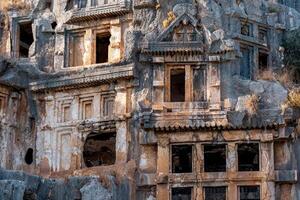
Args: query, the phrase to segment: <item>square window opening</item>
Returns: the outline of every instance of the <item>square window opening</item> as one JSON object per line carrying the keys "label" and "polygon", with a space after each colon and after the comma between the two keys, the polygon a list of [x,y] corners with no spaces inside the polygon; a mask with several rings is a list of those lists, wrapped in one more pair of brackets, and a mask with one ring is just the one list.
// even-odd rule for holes
{"label": "square window opening", "polygon": [[241,171],[259,171],[259,144],[255,143],[251,143],[253,144],[238,144],[238,170]]}
{"label": "square window opening", "polygon": [[108,54],[110,42],[110,38],[111,36],[109,33],[104,35],[102,34],[97,34],[96,37],[96,63],[104,63],[108,62]]}
{"label": "square window opening", "polygon": [[191,173],[193,164],[192,163],[192,145],[173,145],[172,148],[172,173]]}
{"label": "square window opening", "polygon": [[260,187],[258,186],[241,186],[239,187],[240,195],[240,200],[260,200]]}
{"label": "square window opening", "polygon": [[171,92],[170,90],[171,98],[171,102],[184,102],[185,100],[185,70],[183,69],[171,69],[170,74],[170,86]]}
{"label": "square window opening", "polygon": [[28,22],[26,23],[20,23],[19,26],[19,57],[22,58],[27,58],[29,55],[29,49],[32,44],[34,40],[33,37],[32,26],[32,22]]}
{"label": "square window opening", "polygon": [[240,31],[242,35],[249,36],[251,36],[251,32],[250,28],[251,30],[250,24],[246,23],[243,23],[242,21],[241,26],[241,31]]}
{"label": "square window opening", "polygon": [[225,172],[226,170],[226,145],[224,144],[218,144],[214,145],[204,145],[204,171],[207,172]]}
{"label": "square window opening", "polygon": [[192,187],[175,187],[177,188],[172,188],[172,200],[191,200],[192,198]]}
{"label": "square window opening", "polygon": [[226,190],[227,190],[225,186],[220,186],[216,187],[204,187],[205,196],[205,200],[226,200]]}
{"label": "square window opening", "polygon": [[95,133],[93,132],[88,135],[83,148],[83,157],[86,167],[90,167],[104,165],[112,165],[115,163],[116,155],[116,146],[115,148],[116,140],[116,133],[112,132],[104,133]]}

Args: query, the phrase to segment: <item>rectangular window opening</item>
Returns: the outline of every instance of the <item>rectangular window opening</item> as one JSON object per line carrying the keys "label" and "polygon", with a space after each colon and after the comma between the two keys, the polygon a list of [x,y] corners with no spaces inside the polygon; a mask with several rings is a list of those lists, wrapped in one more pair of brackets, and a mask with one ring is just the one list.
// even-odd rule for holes
{"label": "rectangular window opening", "polygon": [[172,188],[172,200],[191,200],[192,198],[192,187],[175,187],[177,188]]}
{"label": "rectangular window opening", "polygon": [[93,112],[92,105],[92,101],[86,101],[88,102],[83,102],[83,109],[84,107],[83,114],[83,119],[88,119],[92,118],[93,113],[91,112]]}
{"label": "rectangular window opening", "polygon": [[242,56],[240,60],[240,75],[245,78],[247,79],[251,79],[252,70],[251,69],[251,49],[249,48],[245,48],[241,47],[241,50]]}
{"label": "rectangular window opening", "polygon": [[208,144],[210,145],[204,145],[204,171],[207,172],[225,172],[226,170],[226,145],[224,144],[218,144],[214,145]]}
{"label": "rectangular window opening", "polygon": [[245,144],[238,144],[238,171],[259,171],[259,144],[255,143],[249,144],[243,143]]}
{"label": "rectangular window opening", "polygon": [[95,133],[93,132],[88,135],[83,148],[83,157],[86,167],[90,167],[104,165],[112,165],[115,163],[116,157],[116,133],[112,132],[104,133]]}
{"label": "rectangular window opening", "polygon": [[83,64],[84,46],[84,34],[82,33],[80,34],[74,34],[70,35],[70,39],[69,43],[70,48],[69,49],[69,65],[72,67],[78,66],[82,66],[84,63]]}
{"label": "rectangular window opening", "polygon": [[71,115],[71,113],[70,106],[64,106],[63,109],[63,122],[67,122],[70,121]]}
{"label": "rectangular window opening", "polygon": [[32,22],[27,22],[25,23],[19,23],[19,42],[18,40],[19,48],[19,57],[22,58],[28,58],[29,54],[29,49],[32,44],[34,40],[33,37],[32,26]]}
{"label": "rectangular window opening", "polygon": [[77,0],[78,9],[79,8],[86,8],[87,4],[87,0]]}
{"label": "rectangular window opening", "polygon": [[97,34],[96,37],[96,63],[104,63],[108,62],[108,54],[110,42],[110,38],[111,36],[109,33],[104,35],[102,34]]}
{"label": "rectangular window opening", "polygon": [[105,117],[109,117],[109,118],[113,117],[114,105],[114,97],[112,96],[106,96],[104,97],[103,98],[103,102],[102,111],[103,109],[102,115]]}
{"label": "rectangular window opening", "polygon": [[263,43],[263,44],[267,44],[267,30],[263,28],[259,28],[258,33],[258,37],[259,41]]}
{"label": "rectangular window opening", "polygon": [[170,74],[170,88],[171,102],[184,102],[185,100],[185,69],[171,69]]}
{"label": "rectangular window opening", "polygon": [[240,200],[260,200],[260,187],[258,186],[239,186],[240,196]]}
{"label": "rectangular window opening", "polygon": [[204,187],[205,196],[205,200],[226,200],[226,190],[227,190],[225,186],[220,186],[216,187]]}
{"label": "rectangular window opening", "polygon": [[268,54],[263,52],[259,52],[259,57],[258,61],[259,65],[259,69],[260,71],[264,71],[268,69]]}
{"label": "rectangular window opening", "polygon": [[192,145],[173,145],[172,148],[172,173],[191,173],[193,164],[192,163]]}

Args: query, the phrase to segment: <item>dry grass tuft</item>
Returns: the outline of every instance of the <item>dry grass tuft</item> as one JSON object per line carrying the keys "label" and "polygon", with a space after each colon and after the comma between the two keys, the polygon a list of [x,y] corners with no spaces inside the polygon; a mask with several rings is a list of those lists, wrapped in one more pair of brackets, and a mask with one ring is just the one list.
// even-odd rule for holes
{"label": "dry grass tuft", "polygon": [[291,89],[288,94],[287,102],[289,106],[296,107],[300,107],[300,89],[293,88],[295,89]]}
{"label": "dry grass tuft", "polygon": [[290,71],[286,70],[285,70],[281,72],[276,74],[275,77],[277,81],[281,83],[281,84],[287,88],[291,87],[293,84],[292,75]]}
{"label": "dry grass tuft", "polygon": [[163,27],[166,28],[170,25],[170,23],[176,19],[176,18],[175,14],[171,11],[167,13],[169,14],[168,15],[167,20],[166,18],[163,22]]}
{"label": "dry grass tuft", "polygon": [[247,108],[248,113],[251,115],[256,114],[258,110],[259,97],[257,95],[253,94],[247,99],[247,102],[246,100],[245,105]]}
{"label": "dry grass tuft", "polygon": [[262,70],[257,74],[257,78],[261,80],[273,81],[275,80],[275,76],[272,69],[268,69],[266,70]]}
{"label": "dry grass tuft", "polygon": [[293,79],[290,77],[293,77],[293,75],[291,71],[287,70],[282,70],[278,72],[274,72],[272,69],[268,69],[266,70],[260,71],[257,75],[257,79],[261,80],[272,81],[277,81],[284,86],[284,87],[289,88],[293,85]]}

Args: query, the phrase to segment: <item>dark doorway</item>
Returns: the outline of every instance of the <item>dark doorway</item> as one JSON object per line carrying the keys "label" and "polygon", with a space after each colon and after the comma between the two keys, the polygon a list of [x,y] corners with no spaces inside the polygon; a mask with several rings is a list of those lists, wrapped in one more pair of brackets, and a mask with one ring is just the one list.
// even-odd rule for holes
{"label": "dark doorway", "polygon": [[241,56],[240,63],[240,75],[245,78],[247,79],[251,79],[252,70],[251,69],[251,51],[250,47],[245,47],[247,48],[241,48],[242,58]]}
{"label": "dark doorway", "polygon": [[238,144],[238,170],[241,171],[259,171],[259,144],[255,143],[251,143],[249,144]]}
{"label": "dark doorway", "polygon": [[191,173],[192,171],[192,145],[173,145],[172,148],[172,173]]}
{"label": "dark doorway", "polygon": [[207,172],[225,172],[226,170],[226,145],[224,144],[219,144],[213,145],[207,144],[209,145],[204,145],[204,171]]}
{"label": "dark doorway", "polygon": [[224,186],[220,186],[222,187],[204,187],[205,196],[205,200],[226,200],[226,187]]}
{"label": "dark doorway", "polygon": [[33,163],[33,149],[32,148],[28,148],[28,149],[25,155],[25,160],[26,164],[30,165],[31,164]]}
{"label": "dark doorway", "polygon": [[99,33],[96,37],[96,63],[103,63],[108,62],[108,54],[110,42],[110,39],[111,35],[109,34],[104,34],[106,35],[100,34]]}
{"label": "dark doorway", "polygon": [[240,188],[240,200],[260,200],[260,187],[258,186],[242,186],[238,187]]}
{"label": "dark doorway", "polygon": [[192,198],[192,187],[179,187],[175,188],[172,188],[172,200],[191,200]]}
{"label": "dark doorway", "polygon": [[112,165],[115,163],[116,155],[115,149],[116,137],[116,133],[90,133],[85,141],[83,155],[84,161],[86,166],[89,167],[104,165]]}
{"label": "dark doorway", "polygon": [[267,53],[259,52],[259,62],[258,60],[259,64],[259,69],[260,71],[264,71],[267,70],[268,66],[268,55]]}
{"label": "dark doorway", "polygon": [[170,94],[171,98],[171,102],[184,102],[185,100],[185,70],[183,69],[171,69],[170,76],[170,87],[171,89]]}
{"label": "dark doorway", "polygon": [[25,23],[20,23],[19,26],[19,57],[27,58],[29,55],[29,49],[32,44],[34,40],[33,37],[32,26],[32,22],[29,22]]}

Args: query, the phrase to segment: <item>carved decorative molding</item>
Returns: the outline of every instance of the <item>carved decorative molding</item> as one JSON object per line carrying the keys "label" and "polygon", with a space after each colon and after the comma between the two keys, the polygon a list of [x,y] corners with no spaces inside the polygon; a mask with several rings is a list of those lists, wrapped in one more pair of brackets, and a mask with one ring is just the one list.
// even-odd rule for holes
{"label": "carved decorative molding", "polygon": [[121,78],[129,78],[133,77],[133,69],[134,65],[132,64],[126,64],[128,65],[114,66],[109,66],[97,69],[96,69],[92,72],[91,72],[84,74],[83,73],[76,75],[78,74],[71,76],[71,74],[68,78],[65,76],[50,79],[43,81],[34,82],[30,83],[30,90],[35,91],[45,90],[46,89],[50,90],[57,89],[55,90],[65,89],[69,89],[81,87],[87,87],[104,82],[110,81]]}
{"label": "carved decorative molding", "polygon": [[78,126],[78,130],[82,132],[88,133],[95,132],[95,133],[102,132],[115,132],[116,130],[116,121],[112,119],[113,120],[109,120],[93,121],[85,121],[81,122]]}
{"label": "carved decorative molding", "polygon": [[115,3],[99,5],[99,6],[90,7],[83,9],[73,11],[72,17],[66,22],[69,24],[76,23],[86,21],[90,21],[112,16],[119,16],[124,15],[130,11],[125,1],[120,1],[116,3]]}
{"label": "carved decorative molding", "polygon": [[221,111],[213,114],[203,112],[185,113],[160,113],[144,112],[141,120],[142,126],[146,129],[153,129],[156,131],[162,131],[162,133],[170,131],[195,130],[229,130],[256,129],[254,128],[263,129],[263,128],[270,129],[278,128],[284,124],[284,122],[281,116],[270,118],[270,121],[265,121],[260,118],[260,116],[251,116],[244,118],[243,123],[239,124],[233,123],[232,119],[225,111]]}

